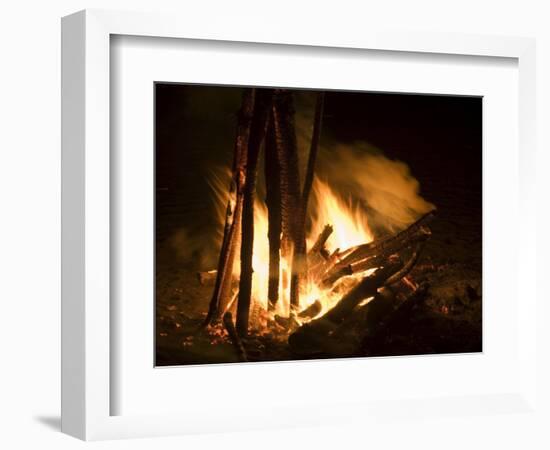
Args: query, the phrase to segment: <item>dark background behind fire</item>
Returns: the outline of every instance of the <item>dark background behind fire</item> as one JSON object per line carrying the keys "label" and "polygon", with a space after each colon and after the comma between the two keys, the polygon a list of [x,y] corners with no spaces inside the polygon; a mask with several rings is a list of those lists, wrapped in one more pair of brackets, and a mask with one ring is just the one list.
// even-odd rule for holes
{"label": "dark background behind fire", "polygon": [[[332,144],[355,146],[358,141],[364,143],[367,150],[379,151],[390,160],[398,160],[407,164],[413,177],[419,181],[421,197],[437,207],[438,215],[430,227],[433,235],[424,253],[423,262],[447,269],[445,279],[440,283],[441,301],[433,306],[446,315],[455,313],[459,318],[472,323],[473,328],[458,333],[474,334],[469,350],[481,350],[481,305],[470,312],[468,302],[480,301],[482,257],[482,98],[468,97],[327,91],[321,141],[330,149]],[[159,317],[172,317],[176,311],[184,310],[184,317],[204,314],[209,300],[209,289],[196,285],[195,271],[215,269],[218,252],[220,225],[214,210],[214,202],[210,183],[214,169],[231,165],[236,123],[236,112],[240,106],[242,89],[231,87],[193,86],[177,84],[156,84],[156,140],[156,271],[157,329],[164,329]],[[205,362],[172,356],[180,344],[169,339],[171,334],[167,329],[157,343],[157,363],[164,364],[186,362]],[[311,91],[296,91],[297,128],[300,135],[300,121],[310,123],[312,100]],[[318,165],[325,170],[331,155]]]}

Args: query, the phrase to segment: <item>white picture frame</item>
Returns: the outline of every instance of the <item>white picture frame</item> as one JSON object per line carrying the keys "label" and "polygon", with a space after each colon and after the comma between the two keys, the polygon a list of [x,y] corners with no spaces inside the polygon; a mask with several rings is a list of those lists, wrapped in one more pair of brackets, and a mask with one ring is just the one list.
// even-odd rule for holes
{"label": "white picture frame", "polygon": [[[213,431],[262,428],[262,412],[251,418],[249,412],[235,408],[234,418],[225,421],[199,414],[169,414],[111,415],[111,335],[115,325],[110,321],[111,191],[110,150],[110,104],[110,40],[112,35],[154,37],[262,44],[280,44],[337,49],[364,49],[382,51],[512,58],[518,61],[519,93],[518,107],[519,155],[518,211],[521,216],[517,255],[518,280],[528,280],[535,260],[536,244],[535,235],[529,231],[535,228],[534,164],[535,144],[535,44],[533,39],[432,33],[423,34],[376,30],[331,34],[311,26],[307,33],[256,24],[241,26],[220,23],[214,31],[192,17],[176,17],[167,15],[88,10],[65,17],[62,23],[62,174],[62,431],[85,440],[154,436]],[[517,319],[518,334],[519,376],[514,390],[490,395],[472,395],[462,398],[401,399],[411,415],[425,409],[444,415],[452,413],[462,415],[494,413],[507,409],[520,413],[536,411],[536,315],[534,283],[525,283]],[[281,420],[272,420],[270,426],[318,423],[379,415],[393,418],[392,403],[377,400],[371,404],[330,404],[330,413],[318,414],[319,405],[305,405],[300,409],[278,406]]]}

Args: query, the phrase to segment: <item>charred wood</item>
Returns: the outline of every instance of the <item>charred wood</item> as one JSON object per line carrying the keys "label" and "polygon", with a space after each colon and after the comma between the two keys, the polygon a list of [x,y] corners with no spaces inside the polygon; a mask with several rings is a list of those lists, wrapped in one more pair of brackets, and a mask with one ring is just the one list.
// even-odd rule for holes
{"label": "charred wood", "polygon": [[318,315],[322,310],[322,306],[320,301],[318,299],[306,308],[298,313],[298,318],[301,319],[310,319]]}
{"label": "charred wood", "polygon": [[400,281],[403,277],[407,276],[416,264],[424,247],[425,242],[418,242],[415,246],[413,250],[412,254],[408,261],[405,264],[402,269],[387,279],[385,284],[388,286],[389,285]]}
{"label": "charred wood", "polygon": [[308,278],[314,282],[317,282],[327,269],[328,262],[330,255],[326,249],[325,244],[333,231],[333,227],[327,224],[317,238],[314,244],[307,253],[307,262]]}
{"label": "charred wood", "polygon": [[321,133],[322,119],[324,107],[324,92],[319,92],[317,95],[314,120],[310,149],[307,166],[302,194],[302,217],[305,223],[305,218],[307,211],[308,202],[313,182],[315,165],[318,151]]}
{"label": "charred wood", "polygon": [[263,90],[258,92],[250,131],[243,198],[241,245],[241,264],[237,310],[236,329],[239,335],[243,336],[247,334],[250,310],[253,266],[252,268],[254,232],[254,205],[260,147],[265,136],[268,123],[269,112],[272,104],[273,94],[271,90]]}
{"label": "charred wood", "polygon": [[[370,251],[365,250],[366,247],[361,246],[363,249],[359,251],[355,250],[351,252],[347,251],[347,255],[331,268],[323,275],[322,284],[325,288],[329,287],[341,277],[367,270],[383,264],[384,260],[393,254],[398,253],[409,246],[424,242],[431,236],[431,232],[425,226],[417,229],[412,233],[400,233],[396,236],[384,239],[383,242],[378,241],[368,244],[363,244],[366,246],[373,244]],[[371,249],[377,249],[376,253]],[[362,258],[361,255],[367,255]]]}
{"label": "charred wood", "polygon": [[293,95],[290,91],[283,89],[275,90],[273,109],[273,125],[277,150],[278,161],[280,166],[281,221],[282,229],[282,251],[284,259],[292,259],[290,287],[290,299],[291,309],[295,309],[299,304],[299,295],[300,277],[305,261],[305,230],[300,226],[301,206],[298,156],[294,117]]}
{"label": "charred wood", "polygon": [[290,335],[288,342],[292,351],[299,354],[308,354],[323,353],[327,348],[327,344],[338,327],[352,312],[362,300],[376,295],[378,290],[390,276],[399,271],[403,267],[401,263],[397,262],[391,264],[386,267],[378,269],[372,274],[364,278],[361,282],[345,295],[334,307],[321,317],[303,325]]}
{"label": "charred wood", "polygon": [[270,113],[270,119],[267,132],[265,146],[265,166],[266,202],[268,214],[269,267],[268,296],[268,308],[271,312],[278,301],[279,287],[280,259],[281,235],[282,227],[281,218],[280,167],[277,155],[277,146],[272,117]]}
{"label": "charred wood", "polygon": [[330,310],[321,318],[335,323],[339,323],[348,315],[352,312],[355,307],[364,299],[376,295],[377,289],[385,284],[386,280],[399,271],[404,265],[399,261],[394,261],[384,267],[378,269],[373,273],[362,280],[349,292]]}
{"label": "charred wood", "polygon": [[329,253],[325,249],[321,250],[321,254],[316,257],[312,254],[310,254],[311,258],[310,259],[311,264],[308,267],[308,275],[313,282],[320,284],[322,279],[329,273],[340,260],[340,256],[339,249],[336,249],[333,253]]}
{"label": "charred wood", "polygon": [[[298,270],[293,268],[293,272],[297,272],[299,278],[295,278],[296,286],[291,286],[291,302],[291,307],[297,308],[299,304],[299,300],[298,296],[300,287],[301,280],[307,280],[308,276],[308,259],[306,249],[306,220],[309,198],[313,182],[315,166],[320,141],[322,120],[324,105],[324,92],[319,92],[317,95],[314,120],[310,148],[302,193],[299,215],[298,231],[297,236],[298,244],[295,248],[293,265],[298,264]],[[323,246],[317,250],[321,256],[325,255],[326,251]],[[326,240],[332,231],[331,228],[325,239]],[[295,292],[295,297],[292,296]]]}
{"label": "charred wood", "polygon": [[379,256],[373,256],[357,262],[355,263],[344,265],[339,265],[332,270],[322,279],[321,283],[322,287],[327,288],[333,285],[336,281],[345,276],[349,276],[382,266],[387,264],[389,257],[384,255]]}
{"label": "charred wood", "polygon": [[[326,253],[325,245],[328,239],[333,232],[333,227],[330,225],[325,225],[322,231],[317,238],[314,244],[309,251],[309,255],[321,254],[324,249]],[[325,256],[324,259],[328,259],[328,255]]]}
{"label": "charred wood", "polygon": [[403,247],[417,236],[432,234],[426,226],[435,216],[435,211],[431,211],[423,216],[404,230],[394,235],[377,240],[367,244],[360,245],[346,251],[341,263],[343,265],[349,264],[367,258],[371,256],[378,255]]}
{"label": "charred wood", "polygon": [[234,150],[234,156],[231,181],[229,191],[229,198],[227,206],[223,240],[218,263],[217,275],[214,289],[205,321],[202,326],[208,326],[213,319],[217,319],[224,311],[228,303],[231,289],[233,266],[239,242],[242,210],[244,192],[243,190],[248,147],[251,127],[254,110],[256,93],[255,89],[245,89],[241,107],[238,115],[237,132]]}

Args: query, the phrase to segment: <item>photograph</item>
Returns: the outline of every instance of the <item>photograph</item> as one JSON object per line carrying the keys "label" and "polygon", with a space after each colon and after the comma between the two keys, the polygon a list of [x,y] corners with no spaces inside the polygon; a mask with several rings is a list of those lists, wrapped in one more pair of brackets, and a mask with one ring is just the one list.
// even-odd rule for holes
{"label": "photograph", "polygon": [[274,87],[206,85],[154,82],[154,175],[155,365],[163,366],[470,353],[482,352],[482,155],[483,97]]}

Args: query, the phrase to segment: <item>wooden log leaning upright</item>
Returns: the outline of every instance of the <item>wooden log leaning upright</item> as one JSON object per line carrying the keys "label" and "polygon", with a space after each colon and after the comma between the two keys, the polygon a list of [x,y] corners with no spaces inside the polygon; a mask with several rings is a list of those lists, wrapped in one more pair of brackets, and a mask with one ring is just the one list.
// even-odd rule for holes
{"label": "wooden log leaning upright", "polygon": [[277,146],[273,122],[272,114],[271,112],[265,143],[265,165],[266,203],[268,215],[269,268],[268,295],[268,307],[269,311],[273,311],[279,299],[279,283],[280,261],[281,233],[281,204],[280,181],[280,166],[277,155]]}
{"label": "wooden log leaning upright", "polygon": [[231,183],[230,185],[223,239],[218,262],[217,274],[214,288],[207,315],[202,326],[207,326],[214,320],[219,319],[224,312],[230,299],[230,295],[234,262],[239,244],[244,191],[245,170],[246,166],[249,140],[256,95],[256,89],[245,89],[243,93],[242,105],[238,115],[237,132],[235,144]]}
{"label": "wooden log leaning upright", "polygon": [[305,217],[307,210],[308,202],[313,182],[316,160],[320,141],[321,133],[322,120],[324,108],[324,92],[319,92],[317,95],[313,129],[307,166],[302,195],[302,218],[305,224]]}
{"label": "wooden log leaning upright", "polygon": [[[295,252],[296,260],[299,267],[299,275],[301,280],[305,280],[309,277],[307,252],[306,245],[306,221],[309,198],[313,183],[316,161],[320,142],[322,121],[324,106],[324,92],[319,92],[317,95],[313,127],[309,153],[306,170],[299,213],[299,220],[298,227],[299,231],[298,236],[299,241]],[[325,241],[332,231],[332,228],[325,228],[322,237],[326,236]]]}
{"label": "wooden log leaning upright", "polygon": [[281,218],[282,232],[281,253],[286,260],[292,259],[290,290],[290,304],[291,310],[296,310],[299,304],[299,275],[297,255],[300,251],[300,243],[306,240],[301,238],[300,221],[300,212],[301,202],[297,144],[294,120],[293,94],[289,91],[284,89],[277,89],[274,96],[273,111],[273,126],[280,172]]}
{"label": "wooden log leaning upright", "polygon": [[257,92],[253,118],[251,125],[247,158],[243,201],[241,247],[241,266],[237,310],[236,327],[237,333],[241,336],[247,336],[251,301],[252,277],[253,269],[252,265],[253,255],[254,229],[254,208],[259,154],[261,145],[266,133],[270,109],[273,101],[273,91],[269,89],[263,89]]}

